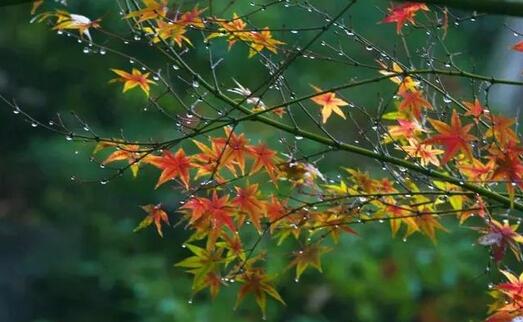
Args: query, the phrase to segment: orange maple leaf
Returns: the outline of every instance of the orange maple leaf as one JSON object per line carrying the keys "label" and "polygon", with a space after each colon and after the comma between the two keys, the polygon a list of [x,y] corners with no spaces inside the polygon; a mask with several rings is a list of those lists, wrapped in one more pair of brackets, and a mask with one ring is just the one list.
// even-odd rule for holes
{"label": "orange maple leaf", "polygon": [[250,220],[257,230],[261,232],[261,227],[260,220],[265,210],[264,202],[258,199],[257,195],[259,194],[258,188],[258,184],[253,184],[244,188],[240,187],[235,187],[237,192],[237,196],[232,201],[232,205],[237,207],[241,212],[245,212],[250,218]]}
{"label": "orange maple leaf", "polygon": [[516,121],[515,118],[509,118],[499,115],[491,115],[490,118],[492,125],[485,133],[485,137],[493,137],[500,145],[505,145],[512,141],[515,142],[519,142],[519,139],[516,134],[511,127],[515,124]]}
{"label": "orange maple leaf", "polygon": [[166,150],[163,153],[163,157],[156,156],[148,160],[148,164],[149,163],[163,170],[158,180],[155,188],[157,188],[163,184],[168,181],[176,178],[180,178],[180,180],[184,185],[187,190],[189,187],[189,169],[193,166],[189,158],[185,154],[184,150],[180,148],[176,153]]}
{"label": "orange maple leaf", "polygon": [[270,51],[276,54],[279,45],[286,44],[283,42],[272,38],[271,32],[267,26],[260,32],[255,31],[251,32],[250,40],[251,42],[249,53],[249,59],[255,55],[260,52],[265,48]]}
{"label": "orange maple leaf", "polygon": [[133,231],[135,232],[143,229],[149,226],[154,223],[156,227],[158,234],[163,238],[162,227],[162,223],[169,225],[169,221],[167,213],[161,209],[161,204],[154,205],[151,204],[140,207],[148,214],[139,224]]}
{"label": "orange maple leaf", "polygon": [[136,88],[134,87],[139,86],[146,95],[149,96],[150,87],[149,84],[157,84],[152,80],[148,79],[150,73],[141,73],[137,68],[133,68],[131,73],[122,70],[116,69],[110,69],[120,77],[114,79],[110,81],[110,83],[115,82],[123,82],[124,86],[122,92],[126,92],[131,89]]}
{"label": "orange maple leaf", "polygon": [[[344,119],[346,119],[345,115],[339,107],[348,105],[348,103],[341,99],[337,98],[335,92],[328,92],[323,94],[312,97],[311,100],[317,104],[322,106],[322,112],[321,110],[322,118],[322,122],[325,124],[333,112],[340,116]],[[317,93],[323,91],[319,88],[311,85]]]}
{"label": "orange maple leaf", "polygon": [[274,288],[271,283],[271,279],[262,268],[247,268],[245,272],[238,276],[237,281],[241,283],[242,285],[239,290],[235,307],[237,307],[247,294],[252,293],[255,297],[256,301],[265,317],[266,305],[266,294],[267,294],[276,300],[285,305],[285,303],[279,294]]}
{"label": "orange maple leaf", "polygon": [[402,100],[399,106],[399,110],[402,111],[407,112],[414,116],[416,119],[420,119],[422,115],[422,108],[428,109],[432,109],[432,105],[423,97],[423,92],[418,90],[415,91],[404,91],[399,93],[402,98]]}
{"label": "orange maple leaf", "polygon": [[139,145],[126,145],[114,143],[105,143],[102,145],[98,145],[93,154],[99,151],[96,149],[101,149],[112,146],[116,146],[117,150],[110,154],[102,163],[102,165],[106,165],[113,162],[118,161],[127,160],[132,173],[135,178],[138,174],[139,169],[142,163],[147,163],[154,157],[150,155],[146,152],[141,149]]}
{"label": "orange maple leaf", "polygon": [[158,1],[152,0],[142,0],[144,7],[140,9],[133,11],[129,12],[124,18],[131,18],[138,17],[137,23],[139,23],[147,20],[160,18],[165,17],[168,11],[168,0],[162,0]]}
{"label": "orange maple leaf", "polygon": [[463,126],[456,110],[453,110],[451,118],[451,124],[449,125],[439,120],[429,119],[429,121],[439,134],[433,136],[422,143],[427,144],[439,144],[445,146],[445,152],[441,161],[445,165],[450,159],[462,151],[469,160],[472,160],[472,152],[470,142],[476,139],[474,136],[468,133],[473,125],[473,123]]}
{"label": "orange maple leaf", "polygon": [[253,164],[251,168],[251,173],[253,174],[264,168],[267,173],[273,181],[276,181],[278,170],[274,162],[278,162],[277,153],[273,150],[270,149],[263,143],[252,147],[252,152],[255,159]]}
{"label": "orange maple leaf", "polygon": [[464,101],[461,103],[467,108],[467,112],[463,115],[466,116],[470,116],[474,117],[475,121],[478,122],[480,117],[485,113],[489,111],[485,110],[478,99],[474,99],[476,100],[474,102],[470,102]]}
{"label": "orange maple leaf", "polygon": [[313,244],[311,245],[307,245],[298,251],[294,251],[294,258],[289,266],[291,267],[296,266],[296,280],[298,280],[306,268],[310,266],[316,268],[320,272],[322,272],[321,261],[321,255],[325,254],[331,250],[330,248],[323,246]]}

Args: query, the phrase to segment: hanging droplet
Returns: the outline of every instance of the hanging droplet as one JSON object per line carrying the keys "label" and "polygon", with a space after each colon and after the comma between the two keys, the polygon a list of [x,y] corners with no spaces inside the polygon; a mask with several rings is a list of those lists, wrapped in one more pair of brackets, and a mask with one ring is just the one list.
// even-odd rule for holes
{"label": "hanging droplet", "polygon": [[101,179],[100,184],[105,185],[109,182],[106,180],[102,180]]}
{"label": "hanging droplet", "polygon": [[39,125],[35,122],[32,122],[31,125],[34,129],[35,128]]}
{"label": "hanging droplet", "polygon": [[99,52],[101,55],[105,55],[106,53],[106,49],[105,48],[101,48],[99,51]]}

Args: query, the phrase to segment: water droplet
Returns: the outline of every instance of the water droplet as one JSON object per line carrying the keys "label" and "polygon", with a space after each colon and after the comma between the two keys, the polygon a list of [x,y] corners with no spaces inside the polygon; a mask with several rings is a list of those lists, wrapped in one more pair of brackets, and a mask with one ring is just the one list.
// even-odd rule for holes
{"label": "water droplet", "polygon": [[129,59],[129,63],[132,64],[134,64],[134,60],[133,59]]}
{"label": "water droplet", "polygon": [[138,35],[135,35],[134,38],[135,41],[140,41],[141,39],[142,38]]}
{"label": "water droplet", "polygon": [[73,139],[72,135],[68,135],[65,137],[67,141],[72,141]]}
{"label": "water droplet", "polygon": [[187,301],[188,304],[192,304],[193,302],[192,298]]}
{"label": "water droplet", "polygon": [[295,278],[294,280],[297,284],[299,282],[299,278]]}
{"label": "water droplet", "polygon": [[86,54],[87,54],[91,51],[90,50],[88,47],[84,47],[83,49],[83,53]]}
{"label": "water droplet", "polygon": [[179,70],[180,69],[179,66],[178,66],[174,64],[173,63],[172,68],[175,70]]}
{"label": "water droplet", "polygon": [[105,185],[109,182],[106,180],[102,180],[101,179],[100,184]]}
{"label": "water droplet", "polygon": [[19,108],[15,108],[13,111],[14,114],[19,114],[20,113],[20,109]]}
{"label": "water droplet", "polygon": [[197,80],[193,80],[192,85],[193,88],[198,88],[200,86]]}
{"label": "water droplet", "polygon": [[38,125],[37,123],[33,122],[31,124],[32,127],[36,128]]}
{"label": "water droplet", "polygon": [[105,48],[101,48],[99,51],[99,52],[101,55],[105,55],[106,53],[106,49]]}
{"label": "water droplet", "polygon": [[291,30],[290,32],[293,34],[298,34],[298,30]]}
{"label": "water droplet", "polygon": [[303,136],[295,136],[295,139],[298,140],[303,140]]}

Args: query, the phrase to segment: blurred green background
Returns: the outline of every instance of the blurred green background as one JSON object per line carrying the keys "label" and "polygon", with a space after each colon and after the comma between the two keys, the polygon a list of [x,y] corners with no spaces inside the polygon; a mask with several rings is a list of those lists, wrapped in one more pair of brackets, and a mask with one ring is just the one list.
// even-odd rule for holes
{"label": "blurred green background", "polygon": [[[0,166],[0,322],[67,322],[86,321],[197,322],[236,322],[261,321],[261,316],[252,298],[245,301],[236,311],[232,310],[238,285],[224,288],[214,301],[203,291],[189,304],[191,278],[173,264],[189,254],[180,246],[187,234],[182,228],[166,230],[163,240],[151,228],[139,233],[131,233],[143,215],[138,205],[161,202],[173,210],[181,196],[168,189],[152,190],[157,173],[146,169],[134,181],[129,174],[101,186],[97,181],[109,173],[89,161],[93,145],[70,142],[41,128],[34,128],[4,105],[0,116],[1,149]],[[489,276],[485,271],[488,261],[488,251],[474,244],[474,236],[469,229],[456,227],[449,221],[450,234],[441,233],[436,247],[426,238],[416,236],[403,243],[401,238],[392,239],[387,223],[359,227],[360,237],[348,236],[323,259],[324,274],[308,270],[297,284],[291,271],[283,274],[275,281],[288,306],[269,302],[268,321],[308,322],[385,321],[418,321],[423,322],[478,321],[485,317]],[[130,69],[129,62],[111,55],[83,54],[85,45],[55,34],[44,24],[30,24],[28,4],[0,8],[0,94],[17,101],[24,110],[43,121],[51,120],[56,112],[76,112],[103,136],[118,136],[121,128],[131,138],[166,137],[175,132],[175,125],[152,110],[144,111],[145,101],[141,93],[135,92],[123,97],[118,86],[106,84],[113,77],[108,68]],[[495,53],[495,41],[487,41],[483,35],[503,33],[501,18],[488,18],[450,30],[447,41],[452,50],[459,50],[462,54],[458,59],[480,71],[488,72],[488,63]],[[377,8],[386,9],[387,1],[362,1],[350,15],[351,24],[378,43],[393,49],[394,27],[375,24],[384,16]],[[288,78],[299,80],[298,88],[307,93],[309,83],[333,85],[358,73],[308,61],[289,71]],[[223,81],[232,86],[229,76],[254,87],[263,71],[246,58],[246,48],[233,48]],[[104,18],[104,25],[125,33],[113,1],[70,1],[70,11]],[[252,19],[260,24],[295,26],[316,25],[318,21],[307,21],[304,15],[286,15],[281,6]],[[388,83],[369,90],[348,92],[360,105],[376,104],[376,91],[391,91]],[[292,247],[270,248],[269,271],[284,267]],[[274,142],[279,135],[265,127],[248,137]],[[344,155],[348,163],[366,170],[376,170],[367,160]],[[336,119],[334,133],[350,138],[355,136],[355,129],[345,127]],[[456,93],[470,99],[472,88],[457,82],[449,83]],[[339,161],[328,159],[320,165],[325,173],[336,173]],[[191,52],[196,63],[206,64],[206,52],[199,47]],[[423,31],[411,37],[412,49],[427,41]],[[127,47],[143,57],[154,57],[138,44]],[[345,1],[332,1],[325,10],[339,8]],[[239,13],[250,11],[248,2],[236,6]],[[295,40],[281,36],[290,44],[303,42],[299,34]],[[97,182],[85,183],[70,180],[71,176]],[[314,151],[318,147],[302,143],[304,150]],[[175,86],[183,91],[184,84],[173,77]],[[355,52],[355,57],[365,57],[365,52]],[[223,43],[217,52],[227,53]],[[160,62],[156,68],[169,69]],[[94,38],[105,39],[94,31]],[[315,72],[306,74],[303,67]]]}

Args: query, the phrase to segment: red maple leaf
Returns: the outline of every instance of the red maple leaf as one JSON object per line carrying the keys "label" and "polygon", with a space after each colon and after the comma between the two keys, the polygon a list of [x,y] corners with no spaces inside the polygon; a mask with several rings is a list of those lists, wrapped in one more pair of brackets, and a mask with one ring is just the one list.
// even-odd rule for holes
{"label": "red maple leaf", "polygon": [[405,3],[405,4],[390,8],[389,13],[382,21],[382,23],[397,23],[396,29],[398,34],[400,33],[403,26],[408,22],[415,26],[415,22],[414,18],[417,12],[421,10],[425,11],[429,11],[429,8],[425,4],[421,3]]}
{"label": "red maple leaf", "polygon": [[429,119],[429,121],[439,134],[433,136],[422,143],[427,144],[439,144],[445,146],[445,152],[441,160],[442,164],[446,164],[450,159],[462,151],[468,159],[472,159],[472,154],[470,142],[476,139],[474,136],[468,133],[474,124],[463,125],[457,113],[454,109],[451,118],[451,123],[450,125],[438,120]]}

